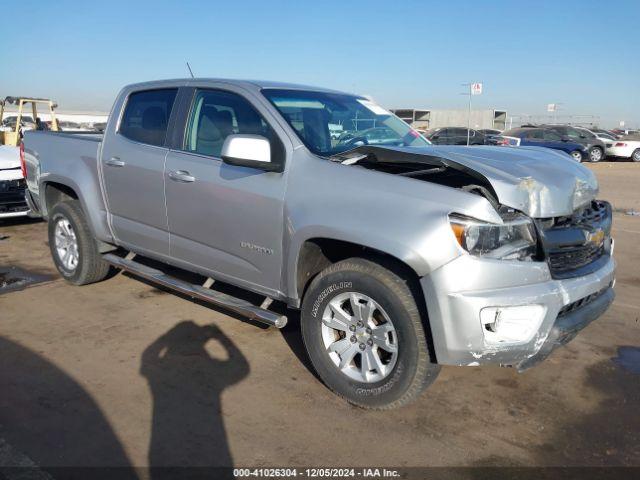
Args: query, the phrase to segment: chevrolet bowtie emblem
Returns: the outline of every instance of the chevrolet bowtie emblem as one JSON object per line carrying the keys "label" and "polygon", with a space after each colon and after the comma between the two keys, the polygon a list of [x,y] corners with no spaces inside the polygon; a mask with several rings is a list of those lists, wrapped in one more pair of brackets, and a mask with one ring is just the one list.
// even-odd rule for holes
{"label": "chevrolet bowtie emblem", "polygon": [[604,242],[605,234],[604,230],[602,229],[598,229],[592,232],[586,232],[586,241],[591,244],[594,245],[599,246]]}

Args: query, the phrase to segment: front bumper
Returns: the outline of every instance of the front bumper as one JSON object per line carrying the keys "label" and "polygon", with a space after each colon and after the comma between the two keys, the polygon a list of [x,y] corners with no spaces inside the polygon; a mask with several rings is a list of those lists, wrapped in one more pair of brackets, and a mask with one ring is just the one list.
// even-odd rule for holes
{"label": "front bumper", "polygon": [[[426,301],[437,361],[441,364],[458,365],[471,365],[494,364],[509,365],[524,369],[543,359],[557,346],[570,340],[578,331],[603,313],[613,300],[613,287],[615,276],[615,260],[607,253],[607,260],[600,269],[583,276],[564,279],[553,279],[545,262],[522,262],[480,259],[465,254],[420,279]],[[489,341],[480,319],[480,311],[484,308],[521,306],[526,305],[540,305],[544,307],[544,315],[536,332],[530,340],[520,343],[495,344]],[[581,306],[577,302],[584,299],[593,300]]]}

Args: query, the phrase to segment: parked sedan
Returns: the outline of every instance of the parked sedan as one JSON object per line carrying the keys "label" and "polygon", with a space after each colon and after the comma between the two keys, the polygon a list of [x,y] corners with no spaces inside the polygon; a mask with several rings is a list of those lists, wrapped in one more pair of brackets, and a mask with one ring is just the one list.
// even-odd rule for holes
{"label": "parked sedan", "polygon": [[589,153],[587,148],[583,145],[563,137],[553,130],[545,128],[525,128],[521,127],[505,131],[498,142],[499,145],[522,146],[533,146],[544,147],[563,151],[569,154],[576,160],[580,162],[589,158]]}
{"label": "parked sedan", "polygon": [[624,158],[629,158],[635,162],[640,162],[640,136],[636,135],[634,136],[626,136],[618,139],[608,151],[608,154],[612,156]]}
{"label": "parked sedan", "polygon": [[606,155],[611,155],[610,150],[616,142],[618,140],[612,133],[601,130],[596,130],[583,128],[579,128],[579,130],[584,130],[584,131],[594,135],[605,144],[605,151]]}
{"label": "parked sedan", "polygon": [[604,142],[600,140],[592,133],[587,130],[565,125],[548,125],[543,127],[554,130],[564,138],[566,138],[573,142],[581,144],[585,146],[588,152],[588,157],[591,162],[597,162],[605,158],[606,147]]}
{"label": "parked sedan", "polygon": [[[467,145],[467,128],[457,127],[445,127],[428,130],[425,136],[431,143],[438,145]],[[485,135],[478,131],[470,128],[469,135],[469,145],[484,145],[486,141]]]}

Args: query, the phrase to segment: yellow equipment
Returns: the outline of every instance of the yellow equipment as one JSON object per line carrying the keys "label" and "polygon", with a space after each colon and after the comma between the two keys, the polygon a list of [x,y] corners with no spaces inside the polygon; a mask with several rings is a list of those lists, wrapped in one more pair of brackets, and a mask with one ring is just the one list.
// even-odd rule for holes
{"label": "yellow equipment", "polygon": [[24,97],[6,97],[4,100],[0,100],[0,126],[4,118],[5,109],[5,105],[10,104],[17,105],[18,111],[15,126],[12,131],[0,131],[0,145],[18,146],[20,144],[22,135],[21,126],[21,122],[24,110],[26,105],[30,104],[33,116],[33,120],[37,122],[39,118],[37,111],[37,104],[45,105],[49,111],[51,122],[50,130],[55,131],[59,131],[59,127],[58,122],[55,116],[55,109],[58,105],[49,99]]}

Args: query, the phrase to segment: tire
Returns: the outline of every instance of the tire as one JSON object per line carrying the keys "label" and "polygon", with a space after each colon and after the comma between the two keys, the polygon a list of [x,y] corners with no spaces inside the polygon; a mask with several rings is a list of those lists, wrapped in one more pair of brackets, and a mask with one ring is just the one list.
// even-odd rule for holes
{"label": "tire", "polygon": [[[94,283],[102,280],[109,274],[110,265],[103,261],[99,252],[97,244],[91,232],[80,205],[76,199],[57,203],[49,214],[48,232],[49,244],[53,260],[56,267],[65,280],[75,285],[84,285]],[[74,254],[77,258],[75,262],[72,261]],[[70,250],[71,254],[66,256]]]}
{"label": "tire", "polygon": [[583,161],[582,153],[578,150],[575,150],[570,153],[570,154],[576,161],[581,162]]}
{"label": "tire", "polygon": [[640,162],[640,148],[634,151],[631,156],[631,160],[635,162]]}
{"label": "tire", "polygon": [[[363,408],[380,410],[400,407],[412,401],[437,378],[440,367],[431,362],[420,311],[406,281],[394,273],[369,260],[352,258],[337,263],[325,269],[312,282],[303,299],[301,318],[302,337],[311,362],[319,376],[328,388],[351,403]],[[365,326],[354,323],[358,316],[353,305],[354,299],[363,313],[370,306],[373,314],[362,316],[370,319]],[[335,305],[341,306],[342,316],[336,313]],[[329,328],[339,324],[339,329]]]}
{"label": "tire", "polygon": [[590,162],[595,163],[596,163],[604,159],[604,154],[603,150],[599,147],[592,147],[589,151],[589,158]]}

